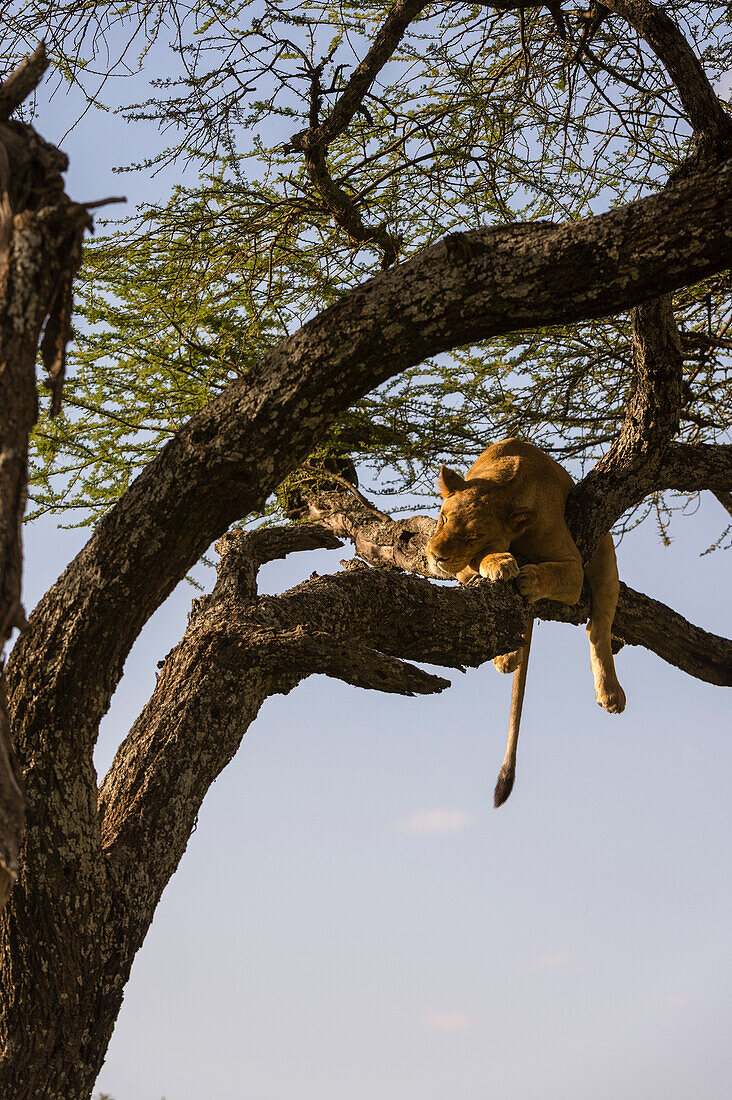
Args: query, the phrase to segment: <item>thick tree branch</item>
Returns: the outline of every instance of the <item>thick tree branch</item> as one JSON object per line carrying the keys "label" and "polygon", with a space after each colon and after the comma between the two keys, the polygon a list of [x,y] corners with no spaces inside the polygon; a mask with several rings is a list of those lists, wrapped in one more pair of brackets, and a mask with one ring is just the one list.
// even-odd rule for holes
{"label": "thick tree branch", "polygon": [[391,566],[431,578],[436,577],[426,558],[426,546],[434,530],[434,520],[425,516],[415,516],[396,521],[382,514],[375,514],[374,510],[347,492],[316,490],[309,497],[309,514],[329,527],[340,537],[351,541],[358,555],[373,566]]}
{"label": "thick tree branch", "polygon": [[349,640],[342,644],[334,643],[331,632],[311,631],[304,627],[297,627],[290,631],[279,632],[276,636],[259,639],[257,645],[257,660],[263,668],[269,664],[277,668],[298,669],[303,676],[321,673],[361,688],[409,696],[438,693],[450,686],[450,682],[396,658],[387,656],[374,649]]}
{"label": "thick tree branch", "polygon": [[665,452],[678,430],[683,393],[683,367],[678,334],[669,295],[635,308],[631,313],[633,349],[633,373],[624,421],[618,438],[607,453],[573,491],[567,503],[567,521],[584,561],[589,560],[602,538],[626,510],[638,503],[658,486],[658,475]]}
{"label": "thick tree branch", "polygon": [[[246,533],[246,555],[258,568],[271,561],[285,559],[290,553],[319,549],[338,549],[343,545],[330,529],[320,522],[270,527],[261,527]],[[231,540],[235,544],[239,542],[234,531],[233,540],[230,534],[223,536],[223,541],[227,546]],[[213,591],[216,593],[225,571],[220,566],[217,586]],[[218,552],[223,553],[221,545]]]}
{"label": "thick tree branch", "polygon": [[[640,646],[654,653],[668,663],[691,676],[713,685],[727,687],[732,686],[732,640],[713,634],[691,623],[666,605],[621,583],[618,604],[612,630],[614,636],[627,645]],[[579,624],[585,622],[589,616],[590,607],[589,592],[585,587],[582,600],[573,607],[548,601],[541,601],[531,607],[538,619]]]}
{"label": "thick tree branch", "polygon": [[732,444],[691,444],[674,442],[666,450],[658,472],[654,488],[658,490],[676,490],[682,492],[694,492],[706,490],[724,492],[732,490]]}
{"label": "thick tree branch", "polygon": [[719,686],[732,686],[732,641],[710,633],[690,623],[682,616],[665,605],[622,584],[613,631],[628,644],[644,646],[668,662],[694,677]]}
{"label": "thick tree branch", "polygon": [[[425,693],[442,690],[447,682],[378,652],[354,640],[346,647],[334,640],[333,632],[311,627],[310,622],[262,633],[255,644],[257,668],[271,668],[273,674],[286,669],[285,681],[289,684],[292,671],[297,670],[304,675],[322,672],[357,686],[402,694]],[[257,570],[267,562],[285,557],[291,552],[322,548],[338,548],[343,545],[328,525],[321,523],[305,523],[292,526],[263,528],[248,532],[236,528],[224,535],[217,545],[220,558],[216,584],[212,593],[196,600],[188,623],[224,603],[238,612],[257,601]]]}
{"label": "thick tree branch", "polygon": [[246,533],[245,540],[240,529],[223,535],[216,547],[221,557],[217,575],[217,581],[212,593],[202,597],[194,603],[191,616],[201,613],[210,602],[215,603],[224,598],[234,599],[241,604],[253,602],[257,597],[257,576],[259,568],[267,562],[283,559],[291,553],[321,548],[338,549],[343,545],[330,528],[321,523],[303,523],[294,525],[261,528]]}

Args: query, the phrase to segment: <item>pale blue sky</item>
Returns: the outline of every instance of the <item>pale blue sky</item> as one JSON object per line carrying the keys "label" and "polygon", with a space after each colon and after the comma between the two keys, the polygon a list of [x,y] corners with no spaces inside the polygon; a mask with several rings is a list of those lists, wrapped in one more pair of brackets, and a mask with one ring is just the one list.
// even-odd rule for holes
{"label": "pale blue sky", "polygon": [[[236,1098],[320,1100],[433,1100],[494,1095],[553,1100],[686,1100],[691,1095],[726,1100],[732,1075],[729,930],[732,914],[730,847],[732,751],[728,692],[695,682],[644,651],[626,647],[617,663],[630,702],[623,717],[606,716],[595,704],[583,630],[539,623],[535,636],[515,791],[503,810],[492,810],[492,787],[502,757],[510,684],[490,667],[453,677],[454,687],[437,699],[393,699],[315,677],[287,697],[271,699],[206,801],[188,851],[166,894],[135,967],[99,1086],[119,1100],[190,1100]],[[716,501],[664,552],[649,533],[631,535],[619,550],[622,576],[712,629],[727,630],[731,611],[727,568],[721,554],[697,557],[718,518]],[[155,665],[182,633],[192,591],[183,585],[151,621],[132,654],[100,741],[98,760],[102,769],[152,689]],[[28,533],[28,598],[33,600],[33,578],[54,573],[50,558],[80,542],[77,533],[61,533],[55,545],[40,528]],[[335,565],[338,554],[321,552],[268,567],[262,581],[273,592]]]}
{"label": "pale blue sky", "polygon": [[[508,1100],[727,1100],[732,1071],[730,804],[732,765],[729,692],[694,681],[644,651],[626,648],[617,660],[629,707],[622,717],[607,716],[594,703],[586,640],[582,629],[540,623],[535,633],[515,793],[500,812],[492,809],[492,789],[504,750],[510,682],[488,667],[452,678],[455,686],[438,698],[403,699],[368,693],[319,677],[267,703],[235,759],[210,792],[183,862],[168,888],[136,964],[98,1088],[121,1100],[444,1100],[504,1097]],[[621,577],[713,631],[729,633],[731,604],[728,560],[720,553],[698,557],[724,524],[724,512],[710,496],[693,520],[675,525],[673,547],[663,551],[650,526],[626,539],[619,551]],[[134,648],[99,741],[98,764],[102,771],[153,688],[155,664],[181,636],[193,591],[183,584],[155,616]],[[143,182],[110,176],[133,132],[92,111],[63,145],[72,156],[68,191],[83,200],[124,192],[135,200],[145,193]],[[48,519],[26,530],[26,605],[31,607],[86,538],[85,532],[56,532]],[[310,574],[336,568],[341,552],[300,555],[263,571],[263,587],[276,593]],[[57,100],[40,115],[39,131],[52,141],[65,130],[70,107]]]}

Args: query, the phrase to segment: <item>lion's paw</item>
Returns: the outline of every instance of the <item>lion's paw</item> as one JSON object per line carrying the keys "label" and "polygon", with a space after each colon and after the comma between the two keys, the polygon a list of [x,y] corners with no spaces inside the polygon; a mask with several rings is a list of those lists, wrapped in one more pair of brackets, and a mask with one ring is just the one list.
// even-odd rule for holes
{"label": "lion's paw", "polygon": [[626,696],[621,686],[616,682],[613,686],[607,689],[598,689],[596,692],[596,699],[598,704],[609,713],[614,714],[622,713],[626,705]]}
{"label": "lion's paw", "polygon": [[508,581],[514,579],[519,573],[518,563],[511,553],[497,553],[488,555],[480,562],[480,573],[482,577],[491,581]]}
{"label": "lion's paw", "polygon": [[537,565],[523,565],[518,572],[517,579],[517,588],[521,595],[529,602],[535,602],[543,597],[543,593],[541,585],[541,573]]}
{"label": "lion's paw", "polygon": [[492,660],[497,670],[502,673],[512,673],[521,665],[522,650],[521,649],[497,656]]}

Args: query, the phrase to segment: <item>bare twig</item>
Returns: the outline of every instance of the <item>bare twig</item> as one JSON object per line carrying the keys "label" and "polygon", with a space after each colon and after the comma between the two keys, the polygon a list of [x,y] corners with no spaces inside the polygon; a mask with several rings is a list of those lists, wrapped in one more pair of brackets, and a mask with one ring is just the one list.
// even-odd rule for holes
{"label": "bare twig", "polygon": [[126,203],[128,199],[124,196],[112,196],[103,199],[86,202],[79,202],[78,205],[83,207],[88,210],[98,208],[106,205]]}

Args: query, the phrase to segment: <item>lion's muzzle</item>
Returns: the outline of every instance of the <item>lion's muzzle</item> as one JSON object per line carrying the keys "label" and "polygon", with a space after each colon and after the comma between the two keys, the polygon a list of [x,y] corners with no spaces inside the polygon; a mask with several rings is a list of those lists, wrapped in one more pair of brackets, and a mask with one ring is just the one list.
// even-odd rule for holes
{"label": "lion's muzzle", "polygon": [[444,556],[434,552],[428,545],[427,552],[427,559],[433,570],[438,575],[449,576],[453,576],[457,573],[464,567],[464,563],[459,563],[453,562],[448,556]]}

